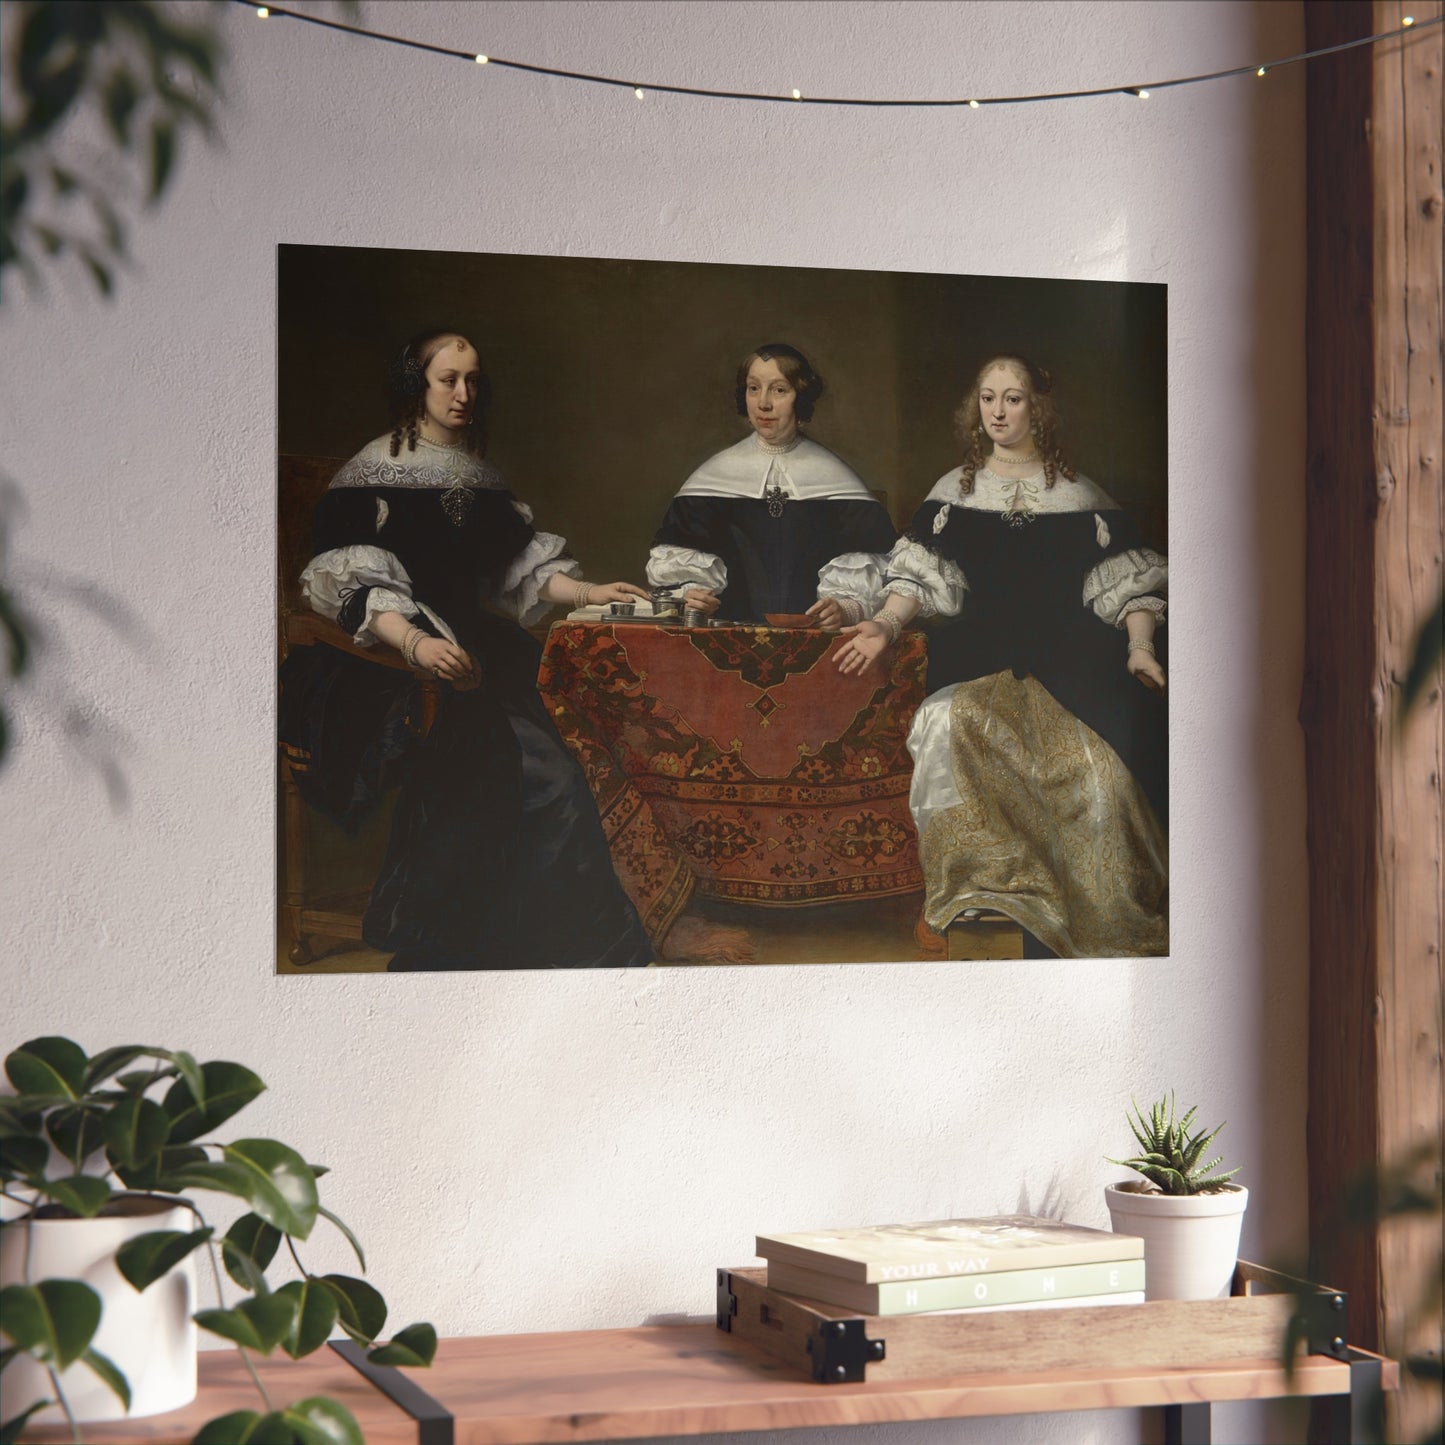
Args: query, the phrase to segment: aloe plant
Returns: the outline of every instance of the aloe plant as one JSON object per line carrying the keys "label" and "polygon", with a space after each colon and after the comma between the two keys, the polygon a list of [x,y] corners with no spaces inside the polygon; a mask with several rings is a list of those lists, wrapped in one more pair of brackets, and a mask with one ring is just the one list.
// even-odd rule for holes
{"label": "aloe plant", "polygon": [[[218,1307],[198,1311],[195,1323],[237,1345],[265,1409],[236,1411],[206,1424],[194,1439],[200,1445],[259,1440],[282,1445],[365,1445],[356,1420],[340,1403],[320,1395],[284,1406],[272,1402],[251,1365],[250,1354],[268,1355],[279,1348],[294,1359],[312,1353],[338,1328],[366,1348],[373,1363],[428,1366],[436,1349],[436,1330],[424,1322],[399,1331],[386,1345],[375,1346],[388,1314],[385,1298],[361,1277],[308,1271],[298,1250],[322,1218],[342,1233],[365,1274],[365,1254],[351,1230],[320,1202],[317,1180],[327,1171],[273,1138],[212,1139],[213,1130],[251,1103],[267,1086],[250,1069],[228,1060],[199,1063],[190,1053],[130,1044],[91,1055],[70,1039],[52,1036],[30,1040],[6,1056],[4,1070],[16,1094],[0,1096],[0,1192],[24,1206],[25,1215],[0,1227],[23,1230],[39,1210],[45,1218],[95,1218],[123,1193],[175,1196],[195,1214],[195,1230],[153,1230],[120,1246],[116,1268],[136,1291],[143,1291],[196,1249],[208,1251]],[[6,1339],[0,1370],[23,1352],[47,1369],[57,1405],[71,1418],[59,1375],[77,1361],[94,1371],[129,1409],[130,1386],[117,1366],[92,1346],[101,1318],[101,1297],[84,1281],[43,1278],[0,1289],[0,1314]],[[192,1194],[219,1193],[241,1198],[250,1208],[219,1240]],[[272,1289],[265,1274],[283,1244],[300,1277]],[[43,1400],[0,1426],[0,1440],[13,1440]],[[222,1269],[244,1297],[229,1306],[222,1295]]]}
{"label": "aloe plant", "polygon": [[1127,1159],[1112,1159],[1108,1161],[1132,1169],[1141,1175],[1161,1194],[1180,1196],[1217,1192],[1228,1187],[1238,1168],[1222,1173],[1215,1172],[1224,1160],[1218,1155],[1206,1161],[1205,1153],[1222,1130],[1223,1123],[1208,1133],[1192,1129],[1198,1106],[1192,1107],[1180,1118],[1176,1117],[1175,1097],[1172,1092],[1155,1104],[1146,1118],[1136,1101],[1132,1101],[1133,1114],[1128,1121],[1141,1153]]}

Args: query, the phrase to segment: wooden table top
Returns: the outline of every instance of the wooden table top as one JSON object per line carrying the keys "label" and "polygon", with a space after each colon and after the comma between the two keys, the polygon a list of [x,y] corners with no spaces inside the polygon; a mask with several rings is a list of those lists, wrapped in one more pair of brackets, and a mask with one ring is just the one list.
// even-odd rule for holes
{"label": "wooden table top", "polygon": [[[442,1340],[434,1367],[404,1373],[455,1416],[455,1445],[521,1445],[525,1442],[579,1441],[1149,1406],[1349,1392],[1349,1366],[1317,1355],[1302,1361],[1289,1388],[1275,1359],[1249,1359],[1201,1367],[1060,1369],[1034,1373],[959,1373],[937,1378],[834,1385],[816,1384],[774,1358],[706,1323],[634,1328]],[[397,1445],[418,1440],[418,1426],[339,1358],[326,1350],[300,1362],[264,1360],[258,1364],[278,1406],[318,1392],[333,1395],[355,1413],[370,1445]],[[205,1420],[238,1408],[258,1408],[254,1391],[234,1351],[202,1354],[200,1397],[185,1409],[147,1419],[86,1427],[86,1438],[98,1445],[181,1445]],[[63,1428],[27,1431],[26,1441],[67,1440]],[[1384,1362],[1386,1389],[1398,1384],[1398,1366]]]}

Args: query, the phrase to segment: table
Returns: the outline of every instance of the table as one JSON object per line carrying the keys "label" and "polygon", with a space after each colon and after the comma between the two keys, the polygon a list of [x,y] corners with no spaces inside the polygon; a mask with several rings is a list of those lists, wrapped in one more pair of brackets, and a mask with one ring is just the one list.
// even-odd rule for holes
{"label": "table", "polygon": [[[1056,1369],[1040,1372],[993,1372],[858,1384],[820,1385],[710,1323],[442,1340],[432,1369],[397,1373],[441,1406],[419,1421],[380,1395],[342,1360],[324,1351],[299,1362],[261,1361],[261,1368],[278,1405],[319,1392],[335,1394],[357,1415],[370,1445],[523,1445],[527,1442],[586,1441],[1150,1406],[1166,1406],[1166,1431],[1182,1445],[1209,1440],[1209,1403],[1299,1395],[1341,1397],[1346,1407],[1330,1439],[1344,1442],[1368,1439],[1348,1406],[1353,1382],[1357,1400],[1367,1374],[1390,1390],[1399,1384],[1396,1364],[1356,1350],[1351,1364],[1313,1355],[1301,1361],[1291,1389],[1276,1360],[1253,1358],[1201,1366]],[[245,1398],[235,1354],[203,1354],[201,1396],[186,1409],[131,1422],[86,1426],[85,1437],[96,1445],[181,1445],[206,1420],[235,1408],[255,1408],[254,1394]],[[63,1428],[27,1431],[26,1441],[58,1442],[68,1438]]]}
{"label": "table", "polygon": [[922,889],[916,836],[907,804],[912,767],[905,740],[914,713],[926,693],[926,642],[911,631],[886,656],[887,672],[845,678],[831,662],[838,636],[812,629],[737,626],[690,628],[666,624],[570,621],[553,625],[545,644],[538,685],[555,722],[581,762],[599,807],[617,873],[653,938],[662,937],[693,895],[758,906],[794,906],[878,898]]}

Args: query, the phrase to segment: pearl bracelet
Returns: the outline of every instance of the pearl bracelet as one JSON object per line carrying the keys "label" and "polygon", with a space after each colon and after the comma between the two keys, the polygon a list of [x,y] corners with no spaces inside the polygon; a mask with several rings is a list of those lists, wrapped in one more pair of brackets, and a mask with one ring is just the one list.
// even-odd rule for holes
{"label": "pearl bracelet", "polygon": [[416,668],[416,650],[420,642],[428,635],[421,629],[413,625],[403,639],[402,652],[404,660],[409,667]]}
{"label": "pearl bracelet", "polygon": [[1153,656],[1157,656],[1155,648],[1151,640],[1140,638],[1130,640],[1128,649],[1130,652],[1137,651],[1143,651]]}
{"label": "pearl bracelet", "polygon": [[904,625],[903,620],[886,606],[875,615],[872,620],[882,623],[890,631],[890,645],[897,642],[901,635]]}
{"label": "pearl bracelet", "polygon": [[586,581],[578,581],[578,589],[574,601],[574,607],[581,608],[590,605],[590,600],[593,590],[593,584]]}

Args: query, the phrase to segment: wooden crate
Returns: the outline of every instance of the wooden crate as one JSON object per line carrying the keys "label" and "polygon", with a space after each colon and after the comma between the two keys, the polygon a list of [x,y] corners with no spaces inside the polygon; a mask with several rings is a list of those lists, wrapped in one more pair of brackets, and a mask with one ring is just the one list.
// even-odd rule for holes
{"label": "wooden crate", "polygon": [[928,1313],[875,1317],[770,1289],[762,1267],[718,1270],[718,1325],[823,1383],[902,1380],[993,1371],[1018,1372],[1106,1368],[1125,1358],[1138,1367],[1164,1368],[1186,1359],[1196,1366],[1242,1360],[1281,1360],[1290,1319],[1298,1316],[1299,1352],[1348,1361],[1347,1300],[1341,1292],[1301,1282],[1241,1260],[1237,1266],[1231,1297],[1206,1301],[1158,1301],[1139,1304],[977,1313]]}

